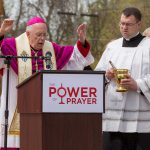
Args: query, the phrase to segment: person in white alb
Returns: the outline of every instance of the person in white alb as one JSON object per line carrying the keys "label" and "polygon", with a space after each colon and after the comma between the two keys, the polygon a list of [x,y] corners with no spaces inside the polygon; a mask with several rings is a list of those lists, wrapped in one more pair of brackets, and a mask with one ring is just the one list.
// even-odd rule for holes
{"label": "person in white alb", "polygon": [[[95,70],[106,70],[106,79],[108,83],[106,87],[106,93],[105,112],[103,115],[103,132],[104,146],[103,150],[149,150],[150,128],[150,38],[143,36],[140,32],[141,25],[142,21],[141,20],[142,16],[140,10],[134,7],[128,7],[123,10],[120,19],[120,30],[122,37],[109,43],[106,48]],[[111,61],[117,69],[128,69],[129,73],[126,78],[121,80],[121,85],[127,88],[128,92],[116,92],[116,83],[115,79],[114,70],[108,61]]]}

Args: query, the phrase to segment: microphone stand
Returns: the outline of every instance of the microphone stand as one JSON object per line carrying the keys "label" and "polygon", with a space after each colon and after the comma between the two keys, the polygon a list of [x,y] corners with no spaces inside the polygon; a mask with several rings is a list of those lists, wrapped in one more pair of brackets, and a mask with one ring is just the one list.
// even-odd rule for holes
{"label": "microphone stand", "polygon": [[4,129],[5,127],[4,134],[4,150],[7,150],[7,138],[8,124],[8,115],[9,117],[8,103],[9,89],[9,72],[10,64],[10,60],[11,59],[7,58],[4,60],[4,64],[6,64],[7,74],[7,78],[6,83],[7,81],[6,86],[6,99],[5,114],[5,120]]}
{"label": "microphone stand", "polygon": [[6,100],[5,113],[5,117],[4,132],[4,150],[7,150],[7,139],[8,127],[8,123],[9,111],[8,106],[9,90],[9,79],[10,69],[11,59],[21,58],[22,59],[34,59],[32,58],[37,59],[47,59],[47,57],[41,56],[15,56],[11,55],[3,56],[5,55],[0,55],[0,58],[5,58],[4,63],[5,64],[6,64],[7,73],[6,88]]}

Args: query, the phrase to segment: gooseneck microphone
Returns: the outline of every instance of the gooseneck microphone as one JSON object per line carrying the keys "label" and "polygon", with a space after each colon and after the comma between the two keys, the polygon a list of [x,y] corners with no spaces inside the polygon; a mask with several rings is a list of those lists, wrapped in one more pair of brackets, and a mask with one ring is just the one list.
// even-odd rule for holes
{"label": "gooseneck microphone", "polygon": [[52,63],[51,59],[52,55],[50,51],[48,51],[48,53],[47,51],[45,55],[46,59],[45,57],[46,69],[47,69],[51,70],[52,68]]}

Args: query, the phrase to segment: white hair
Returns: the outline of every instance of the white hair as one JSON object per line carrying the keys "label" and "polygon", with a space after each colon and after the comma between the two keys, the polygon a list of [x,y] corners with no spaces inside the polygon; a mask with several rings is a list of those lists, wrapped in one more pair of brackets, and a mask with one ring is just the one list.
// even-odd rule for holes
{"label": "white hair", "polygon": [[26,27],[26,31],[31,31],[31,29],[33,25],[28,26]]}
{"label": "white hair", "polygon": [[146,29],[145,30],[143,33],[144,36],[150,36],[150,27],[149,27]]}

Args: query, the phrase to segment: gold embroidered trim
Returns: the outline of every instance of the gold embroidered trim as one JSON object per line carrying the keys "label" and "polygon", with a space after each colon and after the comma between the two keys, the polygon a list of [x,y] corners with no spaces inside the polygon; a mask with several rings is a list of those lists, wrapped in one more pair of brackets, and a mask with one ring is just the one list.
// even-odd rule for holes
{"label": "gold embroidered trim", "polygon": [[[27,78],[32,75],[32,63],[31,59],[18,59],[18,82],[20,83]],[[17,55],[20,56],[31,56],[31,50],[28,39],[26,33],[24,33],[17,38],[16,37],[16,41]],[[20,134],[20,116],[18,112],[17,111],[17,105],[16,108],[10,127],[9,130],[9,134],[18,135]],[[55,52],[53,46],[51,42],[45,41],[43,48],[43,56],[45,56],[46,52],[49,51],[52,53],[52,60],[53,66],[52,70],[56,70],[56,61]],[[44,69],[46,69],[46,64],[44,60]]]}

